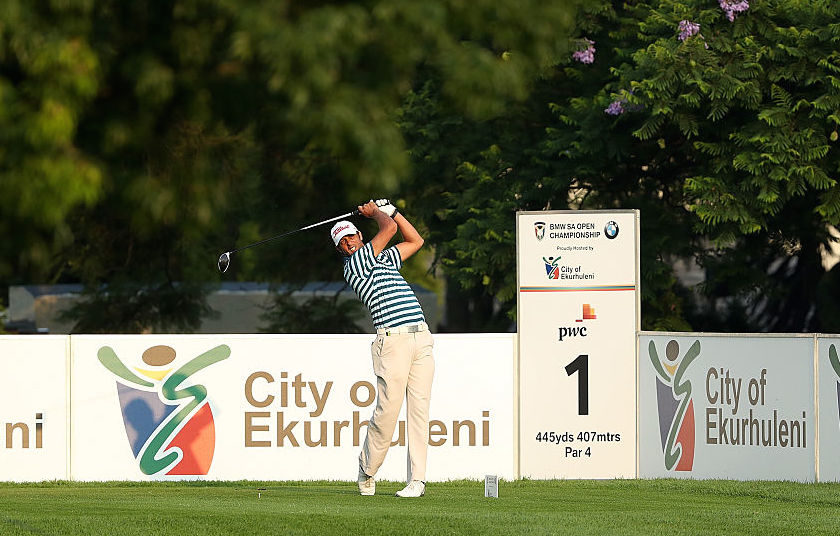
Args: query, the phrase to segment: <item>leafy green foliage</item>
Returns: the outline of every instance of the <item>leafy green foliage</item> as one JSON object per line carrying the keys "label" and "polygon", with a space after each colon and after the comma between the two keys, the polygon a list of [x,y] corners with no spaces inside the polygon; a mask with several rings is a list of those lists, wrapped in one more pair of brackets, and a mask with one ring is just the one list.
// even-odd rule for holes
{"label": "leafy green foliage", "polygon": [[[181,0],[169,3],[80,0],[41,3],[8,0],[0,26],[0,193],[11,202],[0,204],[0,283],[82,282],[89,289],[79,328],[103,310],[125,324],[115,330],[147,330],[170,324],[188,330],[208,311],[203,293],[218,279],[214,260],[223,251],[348,211],[363,199],[400,191],[400,204],[424,230],[435,255],[431,267],[444,275],[450,330],[469,331],[510,329],[515,305],[514,214],[520,210],[639,208],[642,214],[642,316],[645,329],[818,330],[835,322],[820,290],[832,287],[820,258],[836,241],[828,227],[840,223],[838,140],[840,136],[840,4],[829,0],[756,0],[730,18],[715,0],[565,3],[433,0],[426,2],[234,2],[230,0]],[[226,278],[291,283],[338,278],[338,264],[323,229],[236,254]],[[707,283],[695,290],[685,287],[673,266],[698,263],[706,272]],[[139,291],[184,294],[161,309],[140,303]],[[571,53],[592,42],[593,63],[574,60]],[[691,36],[679,27],[683,20],[699,25]],[[130,320],[142,308],[160,316]],[[367,237],[375,231],[366,220],[359,223]]]}
{"label": "leafy green foliage", "polygon": [[[640,107],[644,123],[634,134],[644,141],[676,128],[689,144],[685,144],[684,191],[688,207],[701,220],[697,230],[709,237],[716,248],[703,247],[694,254],[708,271],[703,291],[707,303],[699,305],[700,317],[693,316],[693,322],[704,329],[764,331],[817,331],[832,317],[815,315],[818,283],[825,273],[820,256],[833,241],[827,227],[838,222],[840,186],[836,182],[840,153],[835,144],[836,122],[831,118],[840,103],[838,88],[829,81],[836,72],[839,6],[834,2],[757,1],[731,21],[712,2],[660,2],[642,24],[642,40],[647,45],[633,54],[634,63],[615,70],[623,86],[632,88],[626,99]],[[672,36],[680,19],[699,21],[703,33],[680,42]],[[722,310],[725,319],[734,310],[744,314],[737,327],[716,318]]]}
{"label": "leafy green foliage", "polygon": [[196,285],[175,285],[163,284],[157,287],[142,287],[136,284],[114,284],[102,289],[89,290],[83,294],[80,301],[61,313],[61,320],[66,322],[75,321],[71,333],[97,333],[101,334],[126,333],[189,333],[195,331],[200,325],[202,317],[211,316],[215,313],[206,303],[206,289]]}
{"label": "leafy green foliage", "polygon": [[363,333],[362,329],[357,325],[357,320],[368,313],[357,299],[341,297],[341,290],[329,296],[315,295],[308,297],[301,295],[299,287],[282,291],[276,291],[271,298],[273,305],[260,317],[266,324],[260,329],[265,333]]}
{"label": "leafy green foliage", "polygon": [[[787,203],[811,190],[821,194],[813,209],[829,223],[837,220],[836,181],[831,175],[837,168],[836,148],[831,144],[832,115],[840,103],[838,89],[827,83],[835,69],[837,30],[825,21],[836,21],[840,13],[835,2],[757,2],[731,22],[711,2],[662,2],[642,24],[642,40],[649,44],[632,55],[635,65],[617,70],[625,85],[634,89],[628,100],[645,108],[646,122],[635,134],[643,140],[657,135],[665,125],[675,126],[686,139],[692,140],[698,159],[685,182],[686,193],[691,199],[690,206],[720,244],[765,228]],[[703,36],[695,36],[679,43],[672,31],[683,17],[700,22]]]}
{"label": "leafy green foliage", "polygon": [[594,64],[564,63],[536,82],[533,95],[526,103],[512,103],[505,114],[491,120],[473,121],[451,110],[434,84],[427,83],[407,100],[399,120],[411,145],[416,169],[412,184],[417,196],[413,202],[420,208],[437,248],[440,265],[455,282],[498,303],[494,308],[485,309],[484,327],[473,313],[471,329],[490,329],[499,325],[498,312],[513,314],[516,297],[515,238],[515,211],[590,208],[640,208],[642,212],[642,269],[643,309],[647,327],[674,329],[686,328],[681,299],[673,288],[675,278],[669,263],[672,257],[690,254],[694,240],[690,228],[691,215],[685,211],[681,185],[674,180],[684,162],[678,151],[681,144],[662,138],[643,143],[626,136],[633,128],[603,112],[610,100],[604,83],[613,79],[610,63],[600,58],[617,49],[617,60],[630,58],[626,51],[635,41],[635,33],[614,24],[631,14],[614,11],[610,6],[591,6],[579,22],[597,47]]}
{"label": "leafy green foliage", "polygon": [[[179,0],[175,2],[80,0],[44,2],[5,1],[0,36],[0,183],[5,202],[0,209],[0,283],[82,282],[87,286],[89,307],[75,310],[82,316],[105,310],[126,323],[116,331],[149,329],[153,325],[194,326],[194,315],[207,312],[203,295],[192,291],[183,293],[182,309],[150,308],[164,317],[129,320],[137,308],[133,286],[162,296],[216,281],[215,259],[222,251],[348,211],[363,200],[395,191],[408,165],[403,140],[392,114],[422,69],[436,68],[446,95],[469,116],[486,116],[500,110],[509,98],[525,98],[535,75],[567,47],[562,31],[571,25],[571,8],[533,0],[510,2],[436,0],[427,2],[234,2],[230,0]],[[334,280],[340,273],[326,235],[322,230],[237,255],[226,277],[247,280],[298,282],[310,279]],[[76,327],[99,330],[87,316]]]}
{"label": "leafy green foliage", "polygon": [[[51,259],[51,246],[56,241],[66,243],[72,230],[64,221],[70,210],[79,205],[89,206],[102,196],[103,170],[93,157],[78,150],[74,142],[81,116],[100,88],[101,65],[93,47],[78,35],[78,26],[73,21],[76,15],[90,16],[90,9],[84,5],[57,7],[58,20],[49,25],[50,17],[28,2],[4,2],[4,13],[0,28],[0,161],[0,183],[5,202],[0,205],[0,233],[4,238],[5,254],[0,257],[0,279],[10,278],[20,267],[42,276]],[[36,27],[50,28],[48,32],[34,32]]]}
{"label": "leafy green foliage", "polygon": [[[474,121],[450,109],[435,86],[422,86],[407,100],[401,118],[416,166],[413,187],[438,247],[440,263],[455,281],[500,300],[502,308],[511,312],[515,293],[513,243],[514,212],[518,210],[632,208],[641,209],[642,326],[646,329],[688,330],[813,331],[832,319],[816,313],[817,286],[825,271],[819,258],[835,240],[826,229],[839,221],[840,189],[836,181],[838,169],[838,58],[836,48],[840,8],[836,2],[756,1],[730,21],[717,2],[664,0],[617,5],[606,2],[585,5],[577,19],[578,38],[594,42],[594,63],[567,60],[537,82],[530,100],[490,120]],[[698,264],[706,271],[707,283],[693,290],[684,286],[674,269],[677,263]],[[680,21],[699,23],[698,33],[681,38]]]}

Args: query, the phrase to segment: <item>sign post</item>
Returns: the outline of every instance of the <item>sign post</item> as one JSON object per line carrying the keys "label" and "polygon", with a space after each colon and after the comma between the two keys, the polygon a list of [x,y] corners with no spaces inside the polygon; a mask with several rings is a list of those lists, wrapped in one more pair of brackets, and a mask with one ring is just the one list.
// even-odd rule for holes
{"label": "sign post", "polygon": [[639,328],[639,212],[635,210],[569,211],[519,212],[517,216],[519,439],[518,467],[521,478],[632,478],[636,477],[637,397],[636,358],[636,333]]}
{"label": "sign post", "polygon": [[[818,341],[813,334],[737,334],[641,332],[639,338],[639,477],[644,478],[665,478],[816,481],[817,435],[822,446],[830,444],[829,433],[836,437],[838,415],[825,410],[837,407],[837,392],[826,350],[820,357],[819,368],[815,369],[815,345]],[[827,389],[829,396],[817,412],[816,370],[820,372],[820,397]],[[829,451],[827,462],[836,457]],[[829,467],[821,464],[821,471]]]}

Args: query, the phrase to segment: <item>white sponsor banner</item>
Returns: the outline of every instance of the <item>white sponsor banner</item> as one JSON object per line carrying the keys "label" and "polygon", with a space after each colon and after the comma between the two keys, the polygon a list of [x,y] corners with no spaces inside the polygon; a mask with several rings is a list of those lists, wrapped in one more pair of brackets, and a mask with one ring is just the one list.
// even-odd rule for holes
{"label": "white sponsor banner", "polygon": [[631,478],[636,476],[636,332],[638,328],[638,210],[618,211],[578,211],[520,212],[517,216],[518,321],[519,345],[519,464],[521,476],[533,478]]}
{"label": "white sponsor banner", "polygon": [[[253,479],[258,480],[330,479],[356,480],[360,448],[366,434],[366,422],[375,408],[375,380],[369,349],[374,335],[72,336],[73,403],[72,478],[80,480],[199,478],[223,480]],[[431,430],[426,479],[433,481],[462,478],[481,478],[490,472],[513,479],[513,334],[435,335],[436,369],[431,402]],[[406,479],[405,412],[404,406],[393,444],[376,478],[394,480]]]}
{"label": "white sponsor banner", "polygon": [[68,384],[69,336],[0,336],[0,481],[36,481],[68,478]]}
{"label": "white sponsor banner", "polygon": [[817,341],[819,412],[818,480],[823,482],[832,481],[840,481],[840,336],[818,336]]}
{"label": "white sponsor banner", "polygon": [[676,478],[814,481],[816,436],[813,336],[656,333],[643,332],[639,338],[639,476],[645,478],[671,477]]}

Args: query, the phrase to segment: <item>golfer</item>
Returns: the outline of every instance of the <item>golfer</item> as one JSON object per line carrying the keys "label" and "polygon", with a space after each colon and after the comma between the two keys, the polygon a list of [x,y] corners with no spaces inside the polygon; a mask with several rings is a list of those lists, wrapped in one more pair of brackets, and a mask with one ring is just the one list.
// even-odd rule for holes
{"label": "golfer", "polygon": [[[379,230],[370,241],[364,243],[361,232],[349,221],[339,221],[331,230],[332,239],[344,262],[344,277],[370,312],[377,335],[371,347],[373,370],[377,378],[377,404],[367,428],[367,433],[359,459],[358,485],[361,495],[373,495],[375,491],[374,477],[383,462],[391,442],[404,397],[407,402],[408,475],[406,487],[395,494],[399,497],[419,497],[425,494],[425,476],[429,429],[429,403],[435,364],[432,353],[433,341],[417,298],[399,272],[402,264],[422,247],[424,240],[413,226],[387,199],[369,202],[358,207],[360,214],[376,221]],[[386,247],[399,229],[403,240],[392,247]]]}

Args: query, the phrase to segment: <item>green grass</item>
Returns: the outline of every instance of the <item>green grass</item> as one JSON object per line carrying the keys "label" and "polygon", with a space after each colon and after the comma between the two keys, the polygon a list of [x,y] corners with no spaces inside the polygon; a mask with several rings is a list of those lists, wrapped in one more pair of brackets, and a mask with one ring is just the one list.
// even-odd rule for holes
{"label": "green grass", "polygon": [[192,535],[269,534],[365,535],[454,534],[666,534],[670,536],[682,534],[836,534],[840,510],[840,484],[804,484],[785,482],[686,481],[680,480],[530,481],[500,481],[498,499],[483,498],[483,481],[458,481],[428,484],[427,497],[401,500],[392,496],[402,484],[380,481],[375,497],[360,497],[351,482],[233,482],[97,483],[55,482],[31,484],[0,483],[0,534]]}

